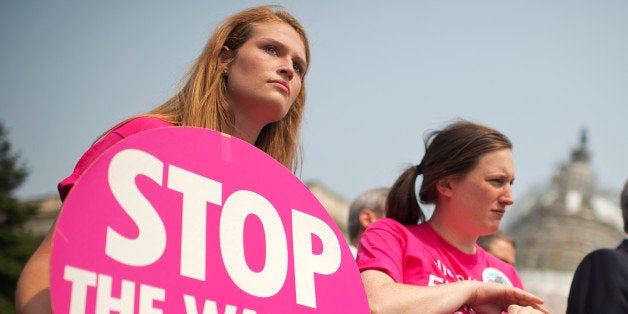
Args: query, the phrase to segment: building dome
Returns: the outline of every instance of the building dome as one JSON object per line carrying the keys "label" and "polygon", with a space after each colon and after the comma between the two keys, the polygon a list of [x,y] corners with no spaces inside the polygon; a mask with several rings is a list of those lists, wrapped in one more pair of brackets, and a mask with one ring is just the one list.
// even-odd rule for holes
{"label": "building dome", "polygon": [[571,160],[561,165],[547,185],[540,187],[523,197],[518,209],[521,214],[508,225],[506,231],[515,239],[517,247],[517,268],[527,290],[542,297],[546,302],[547,307],[555,312],[564,312],[573,273],[586,254],[600,248],[615,248],[624,236],[618,190],[609,192],[598,188],[596,182],[596,174],[589,162],[590,154],[588,150],[586,134],[583,130],[579,147],[572,151]]}
{"label": "building dome", "polygon": [[521,210],[527,213],[510,225],[509,233],[517,240],[517,255],[518,267],[523,268],[548,269],[573,272],[583,257],[589,252],[602,247],[615,247],[623,237],[621,211],[618,205],[618,192],[615,199],[610,199],[608,193],[598,190],[596,183],[596,175],[589,162],[590,156],[587,146],[586,134],[583,130],[580,146],[573,150],[570,161],[560,166],[550,183],[548,188],[541,192],[537,191],[525,197],[529,200],[527,207]]}

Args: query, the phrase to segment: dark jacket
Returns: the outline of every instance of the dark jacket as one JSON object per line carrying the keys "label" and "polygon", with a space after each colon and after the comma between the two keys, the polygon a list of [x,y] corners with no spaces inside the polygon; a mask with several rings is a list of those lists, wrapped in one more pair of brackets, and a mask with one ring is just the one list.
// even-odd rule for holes
{"label": "dark jacket", "polygon": [[568,299],[567,314],[584,313],[619,313],[624,314],[628,313],[628,239],[625,239],[617,249],[602,249],[589,253],[580,263],[574,275]]}

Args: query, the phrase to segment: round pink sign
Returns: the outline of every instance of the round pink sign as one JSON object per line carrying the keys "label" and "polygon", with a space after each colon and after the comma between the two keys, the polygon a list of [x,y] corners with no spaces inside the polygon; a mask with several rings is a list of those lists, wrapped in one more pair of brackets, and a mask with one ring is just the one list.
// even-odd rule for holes
{"label": "round pink sign", "polygon": [[368,313],[367,300],[357,267],[342,234],[322,206],[302,182],[283,166],[257,148],[239,139],[205,129],[176,127],[150,130],[128,138],[109,149],[86,171],[66,199],[56,226],[51,259],[51,293],[55,313],[244,313]]}

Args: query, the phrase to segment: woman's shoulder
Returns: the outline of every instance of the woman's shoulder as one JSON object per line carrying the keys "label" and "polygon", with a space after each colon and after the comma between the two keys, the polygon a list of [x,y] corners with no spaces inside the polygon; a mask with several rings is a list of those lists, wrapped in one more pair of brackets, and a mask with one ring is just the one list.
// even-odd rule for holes
{"label": "woman's shoulder", "polygon": [[166,121],[159,118],[148,116],[139,116],[141,117],[132,118],[121,123],[113,129],[112,129],[110,133],[114,133],[119,135],[120,137],[125,138],[131,135],[144,131],[157,128],[175,126],[171,123]]}
{"label": "woman's shoulder", "polygon": [[394,219],[390,218],[381,218],[369,226],[369,228],[393,229],[405,229],[405,226],[399,222]]}
{"label": "woman's shoulder", "polygon": [[96,159],[108,149],[120,141],[134,134],[144,131],[161,127],[173,126],[173,124],[158,118],[146,116],[142,116],[127,120],[114,127],[94,143],[81,157],[77,163],[73,172],[58,184],[58,189],[61,199],[64,200],[70,190],[81,175]]}
{"label": "woman's shoulder", "polygon": [[405,225],[391,218],[383,218],[376,221],[367,228],[367,231],[371,230],[371,232],[383,231],[395,234],[402,235],[406,238],[413,238],[420,234],[424,233],[422,225]]}

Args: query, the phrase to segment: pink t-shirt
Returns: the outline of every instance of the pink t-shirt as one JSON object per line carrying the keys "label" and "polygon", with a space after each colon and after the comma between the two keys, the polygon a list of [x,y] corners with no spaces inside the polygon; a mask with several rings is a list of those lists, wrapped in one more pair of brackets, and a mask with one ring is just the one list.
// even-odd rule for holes
{"label": "pink t-shirt", "polygon": [[64,201],[67,195],[75,183],[88,167],[103,153],[110,147],[123,139],[140,132],[147,130],[156,128],[173,126],[173,124],[157,118],[151,117],[138,117],[121,124],[104,136],[90,147],[82,156],[76,165],[73,173],[58,184],[58,189],[61,200]]}
{"label": "pink t-shirt", "polygon": [[[403,225],[389,217],[377,221],[367,228],[361,239],[357,259],[358,267],[360,271],[371,269],[381,270],[390,276],[395,282],[420,286],[429,286],[465,280],[490,281],[508,284],[523,289],[522,283],[513,266],[494,257],[476,245],[477,250],[476,254],[466,254],[449,243],[433,230],[429,224],[425,223],[418,225]],[[462,308],[460,312],[467,313]]]}

